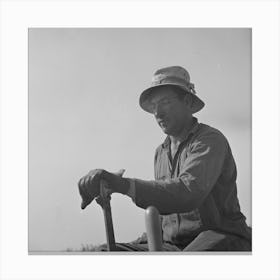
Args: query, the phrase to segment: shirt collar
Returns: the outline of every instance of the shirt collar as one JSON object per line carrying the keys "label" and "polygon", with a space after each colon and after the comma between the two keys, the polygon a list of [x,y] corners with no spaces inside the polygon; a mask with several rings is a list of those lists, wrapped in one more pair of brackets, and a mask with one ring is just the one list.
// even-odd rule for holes
{"label": "shirt collar", "polygon": [[[196,117],[193,117],[193,122],[191,128],[189,132],[186,136],[184,140],[184,141],[188,139],[189,136],[194,134],[197,130],[199,125],[198,121]],[[167,148],[169,148],[171,141],[169,136],[168,135],[162,145],[162,147],[166,149]]]}

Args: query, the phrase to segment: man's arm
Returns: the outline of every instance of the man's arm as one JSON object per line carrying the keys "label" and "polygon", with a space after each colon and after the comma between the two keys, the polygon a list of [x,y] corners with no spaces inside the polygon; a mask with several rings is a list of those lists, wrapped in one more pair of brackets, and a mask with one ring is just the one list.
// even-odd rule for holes
{"label": "man's arm", "polygon": [[228,149],[228,144],[226,138],[220,133],[216,132],[212,132],[201,136],[198,140],[194,142],[188,155],[181,169],[180,175],[176,178],[165,181],[158,180],[148,181],[144,180],[127,178],[130,183],[130,194],[133,194],[132,198],[136,205],[144,209],[151,205],[155,206],[161,214],[177,213],[182,212],[187,212],[199,207],[202,202],[209,193],[215,184],[221,174],[223,165]]}
{"label": "man's arm", "polygon": [[212,132],[201,136],[192,145],[190,152],[187,156],[181,170],[180,175],[176,178],[163,181],[161,180],[150,180],[152,181],[128,178],[123,178],[105,170],[100,169],[94,170],[80,180],[79,185],[79,190],[84,202],[85,199],[87,206],[93,199],[99,195],[100,180],[104,178],[112,192],[116,192],[128,195],[132,198],[136,205],[145,209],[149,206],[154,206],[159,210],[160,214],[165,214],[187,212],[199,207],[202,202],[212,189],[219,177],[222,171],[224,160],[228,150],[228,144],[226,138],[220,133],[216,132]]}

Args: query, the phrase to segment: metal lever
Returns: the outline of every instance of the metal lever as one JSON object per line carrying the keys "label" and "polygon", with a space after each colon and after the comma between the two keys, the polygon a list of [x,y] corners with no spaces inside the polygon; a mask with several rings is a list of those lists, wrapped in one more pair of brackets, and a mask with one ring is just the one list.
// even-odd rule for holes
{"label": "metal lever", "polygon": [[105,225],[107,244],[107,250],[110,251],[116,251],[116,247],[115,240],[113,224],[112,217],[110,201],[111,199],[111,193],[107,185],[106,181],[102,180],[101,179],[100,186],[100,195],[98,199],[98,202],[101,206],[103,210]]}
{"label": "metal lever", "polygon": [[148,242],[149,251],[162,251],[162,231],[160,223],[160,219],[158,210],[154,206],[150,206],[146,209],[145,216],[146,229]]}

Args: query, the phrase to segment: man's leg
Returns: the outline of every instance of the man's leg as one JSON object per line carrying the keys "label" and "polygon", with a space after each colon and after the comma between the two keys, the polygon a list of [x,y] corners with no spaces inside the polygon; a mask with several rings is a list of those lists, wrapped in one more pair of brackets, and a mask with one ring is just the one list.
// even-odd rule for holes
{"label": "man's leg", "polygon": [[182,251],[251,251],[251,242],[243,238],[234,235],[226,234],[218,232],[212,230],[208,230],[201,233]]}

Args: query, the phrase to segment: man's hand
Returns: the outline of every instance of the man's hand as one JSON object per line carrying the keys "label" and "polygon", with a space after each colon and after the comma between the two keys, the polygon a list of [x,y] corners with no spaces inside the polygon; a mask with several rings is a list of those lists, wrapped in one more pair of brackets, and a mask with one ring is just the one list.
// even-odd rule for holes
{"label": "man's hand", "polygon": [[102,178],[105,181],[111,192],[116,192],[126,194],[129,188],[129,183],[126,179],[121,177],[124,172],[123,168],[117,173],[111,173],[105,170],[101,169],[96,169],[91,171],[85,176],[80,179],[78,183],[79,190],[82,200],[81,208],[84,209],[97,197],[99,196],[100,192],[100,182]]}

